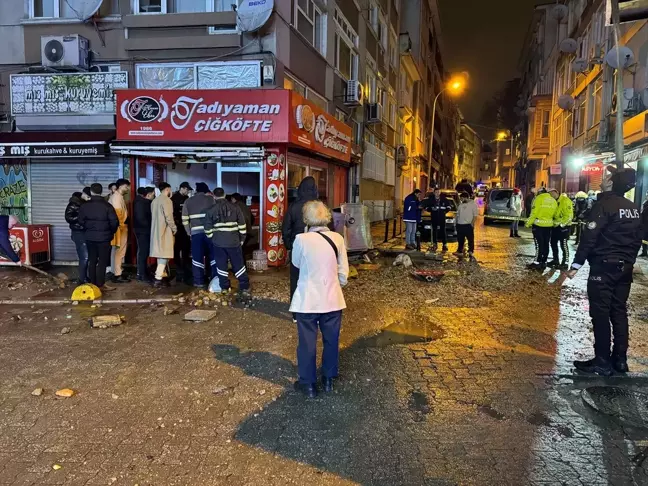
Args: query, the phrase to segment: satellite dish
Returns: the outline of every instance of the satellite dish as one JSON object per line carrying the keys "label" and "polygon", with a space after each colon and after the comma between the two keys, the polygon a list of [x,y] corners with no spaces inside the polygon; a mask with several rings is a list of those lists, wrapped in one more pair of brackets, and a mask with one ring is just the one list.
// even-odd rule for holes
{"label": "satellite dish", "polygon": [[566,95],[561,95],[558,99],[558,105],[561,109],[571,111],[575,105],[575,101],[573,97],[565,94]]}
{"label": "satellite dish", "polygon": [[65,0],[62,2],[64,8],[71,10],[74,15],[80,20],[85,21],[92,17],[99,9],[103,1],[104,0]]}
{"label": "satellite dish", "polygon": [[48,61],[55,63],[60,62],[64,55],[64,48],[61,42],[56,39],[52,39],[47,42],[43,50],[43,53]]}
{"label": "satellite dish", "polygon": [[577,58],[579,59],[574,60],[572,64],[572,71],[576,72],[577,73],[582,73],[586,71],[589,65],[588,61],[586,59],[582,58]]}
{"label": "satellite dish", "polygon": [[578,47],[578,44],[576,40],[572,38],[565,38],[560,44],[559,48],[562,53],[569,53],[567,54],[575,53]]}
{"label": "satellite dish", "polygon": [[257,31],[267,23],[273,11],[274,5],[274,0],[243,0],[237,10],[237,16],[239,29],[243,32],[249,33]]}
{"label": "satellite dish", "polygon": [[619,69],[618,60],[620,56],[621,62],[621,68],[625,69],[626,68],[635,63],[634,55],[633,51],[629,48],[625,46],[621,46],[620,48],[614,47],[607,53],[605,57],[605,61],[608,65],[614,69]]}
{"label": "satellite dish", "polygon": [[566,5],[558,4],[553,7],[551,11],[551,16],[555,19],[559,21],[560,21],[566,18],[569,12],[568,8]]}

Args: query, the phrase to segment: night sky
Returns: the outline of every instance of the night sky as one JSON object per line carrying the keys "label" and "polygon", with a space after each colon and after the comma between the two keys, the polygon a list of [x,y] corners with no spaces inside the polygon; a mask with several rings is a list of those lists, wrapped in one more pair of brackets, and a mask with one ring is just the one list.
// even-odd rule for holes
{"label": "night sky", "polygon": [[518,76],[517,63],[528,27],[531,19],[534,5],[545,2],[534,0],[438,0],[439,5],[443,40],[445,69],[450,72],[467,71],[471,74],[469,88],[458,103],[467,122],[478,122],[484,102],[490,99],[504,84],[507,80]]}

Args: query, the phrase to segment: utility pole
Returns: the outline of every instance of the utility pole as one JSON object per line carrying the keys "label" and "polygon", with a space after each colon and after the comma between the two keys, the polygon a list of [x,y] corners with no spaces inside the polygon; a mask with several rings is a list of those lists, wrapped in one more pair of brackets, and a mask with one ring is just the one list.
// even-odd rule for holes
{"label": "utility pole", "polygon": [[617,58],[616,83],[616,91],[617,103],[615,137],[615,146],[616,164],[618,169],[622,169],[624,165],[624,147],[623,124],[624,121],[623,106],[624,93],[623,88],[623,80],[624,66],[621,61],[620,40],[620,23],[619,0],[611,0],[613,29],[614,34]]}

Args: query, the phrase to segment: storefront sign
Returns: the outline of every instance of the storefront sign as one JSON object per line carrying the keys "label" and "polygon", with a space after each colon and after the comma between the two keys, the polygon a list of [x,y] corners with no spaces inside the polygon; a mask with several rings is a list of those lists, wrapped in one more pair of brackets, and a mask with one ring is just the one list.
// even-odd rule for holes
{"label": "storefront sign", "polygon": [[561,175],[562,173],[562,165],[560,164],[556,164],[551,166],[550,167],[550,175]]}
{"label": "storefront sign", "polygon": [[291,96],[292,111],[291,115],[290,138],[291,143],[328,156],[348,162],[351,158],[352,128],[338,120],[298,94],[292,91]]}
{"label": "storefront sign", "polygon": [[171,142],[204,142],[265,143],[269,142],[288,143],[288,109],[290,92],[286,90],[257,90],[121,90],[117,92],[117,138],[122,141]]}
{"label": "storefront sign", "polygon": [[128,88],[128,74],[125,72],[75,73],[60,74],[56,73],[30,74],[21,74],[11,75],[11,115],[37,116],[45,114],[61,115],[66,114],[82,115],[109,114],[115,114],[115,90]]}
{"label": "storefront sign", "polygon": [[287,185],[287,173],[286,152],[285,148],[268,148],[266,152],[266,159],[264,165],[264,193],[262,197],[264,201],[264,214],[262,219],[263,225],[260,232],[263,239],[263,248],[267,254],[269,266],[283,266],[287,257],[287,253],[281,231],[284,216],[287,209],[288,197],[286,189]]}
{"label": "storefront sign", "polygon": [[599,163],[584,165],[581,170],[582,173],[587,174],[591,174],[602,173],[604,168],[603,164],[599,162]]}
{"label": "storefront sign", "polygon": [[60,157],[66,158],[75,157],[98,157],[105,156],[109,153],[109,149],[106,143],[97,142],[93,143],[76,144],[72,143],[32,144],[0,144],[0,158],[34,158],[43,157],[41,158]]}

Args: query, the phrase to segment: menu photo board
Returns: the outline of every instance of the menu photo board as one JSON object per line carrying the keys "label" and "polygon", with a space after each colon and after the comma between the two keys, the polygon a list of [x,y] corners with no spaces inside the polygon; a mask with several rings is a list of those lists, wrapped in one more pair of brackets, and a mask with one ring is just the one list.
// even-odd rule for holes
{"label": "menu photo board", "polygon": [[263,247],[267,254],[269,266],[278,267],[285,264],[287,257],[287,252],[281,232],[284,218],[287,208],[287,173],[286,152],[285,148],[267,148],[263,166],[264,174],[264,192],[262,196],[264,200],[264,212],[262,220],[263,227],[261,233],[263,240]]}

